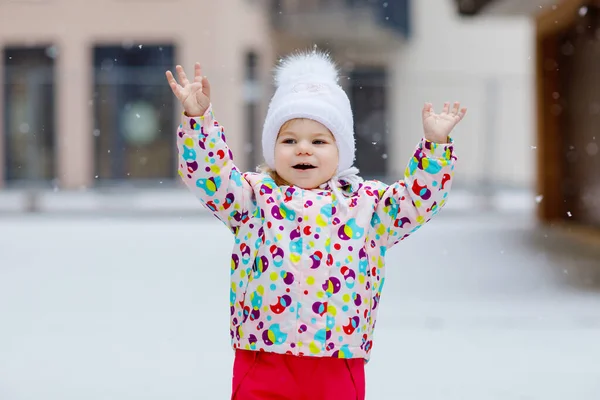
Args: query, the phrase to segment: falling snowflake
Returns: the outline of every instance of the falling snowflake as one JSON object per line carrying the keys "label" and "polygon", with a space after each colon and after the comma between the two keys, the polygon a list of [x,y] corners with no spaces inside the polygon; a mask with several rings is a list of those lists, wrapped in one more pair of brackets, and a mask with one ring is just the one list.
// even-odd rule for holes
{"label": "falling snowflake", "polygon": [[30,129],[30,128],[29,124],[24,122],[19,125],[19,131],[22,133],[29,133]]}
{"label": "falling snowflake", "polygon": [[540,204],[541,203],[543,199],[543,195],[539,195],[535,197],[535,199],[536,203]]}
{"label": "falling snowflake", "polygon": [[572,217],[572,215],[570,211],[568,211],[567,214],[568,217]]}

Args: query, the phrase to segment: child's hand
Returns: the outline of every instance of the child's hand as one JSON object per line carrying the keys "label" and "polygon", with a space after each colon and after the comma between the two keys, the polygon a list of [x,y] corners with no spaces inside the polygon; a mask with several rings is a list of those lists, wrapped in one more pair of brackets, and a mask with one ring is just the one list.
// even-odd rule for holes
{"label": "child's hand", "polygon": [[179,85],[170,71],[166,71],[166,76],[169,84],[173,92],[182,104],[187,115],[191,117],[195,117],[202,116],[210,106],[210,85],[207,78],[201,75],[201,67],[199,63],[195,63],[194,81],[190,84],[183,69],[180,65],[176,65],[176,70],[180,83]]}
{"label": "child's hand", "polygon": [[450,108],[450,103],[446,102],[441,113],[436,115],[430,102],[424,105],[422,118],[423,118],[424,135],[427,140],[437,143],[448,143],[448,136],[452,130],[463,118],[467,112],[467,108],[460,109],[460,102],[455,102],[451,111]]}

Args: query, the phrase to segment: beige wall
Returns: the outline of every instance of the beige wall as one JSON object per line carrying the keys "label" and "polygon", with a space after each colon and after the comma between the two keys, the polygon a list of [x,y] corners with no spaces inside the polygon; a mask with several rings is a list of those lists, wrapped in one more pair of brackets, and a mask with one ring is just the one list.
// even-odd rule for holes
{"label": "beige wall", "polygon": [[463,186],[476,187],[488,180],[492,185],[530,188],[534,186],[536,151],[534,97],[534,26],[528,17],[496,19],[492,18],[465,19],[458,16],[451,1],[420,0],[413,2],[412,18],[413,33],[410,41],[395,55],[392,83],[394,88],[392,105],[394,121],[394,164],[398,168],[396,173],[400,173],[417,140],[422,133],[421,108],[424,102],[431,101],[439,112],[444,101],[459,100],[469,108],[468,115],[455,131],[456,146],[460,160],[456,183]]}
{"label": "beige wall", "polygon": [[[57,173],[62,188],[88,187],[93,184],[93,161],[92,108],[89,104],[92,97],[92,50],[94,45],[119,44],[128,39],[136,44],[171,43],[175,46],[176,62],[190,69],[196,59],[204,65],[204,72],[211,79],[215,111],[220,121],[228,130],[228,135],[239,165],[246,166],[242,140],[235,137],[244,137],[244,121],[241,117],[244,109],[243,89],[245,51],[252,49],[259,52],[263,70],[267,71],[273,60],[269,32],[268,15],[259,3],[246,0],[228,0],[223,2],[190,0],[167,0],[160,2],[139,0],[107,1],[53,0],[14,0],[0,3],[0,48],[9,45],[25,46],[54,45],[59,49],[56,61],[56,92],[57,106],[56,125]],[[4,160],[0,159],[1,176]],[[0,147],[0,158],[5,154]],[[262,79],[269,79],[265,72]]]}
{"label": "beige wall", "polygon": [[[260,152],[260,134],[272,88],[270,71],[276,58],[296,49],[312,46],[313,40],[271,31],[269,3],[261,0],[228,0],[220,2],[208,0],[128,0],[95,2],[78,0],[14,0],[0,3],[0,45],[56,45],[59,52],[57,59],[57,169],[62,188],[79,188],[93,185],[93,164],[92,107],[88,106],[92,95],[92,49],[94,45],[120,44],[127,40],[136,44],[173,43],[177,62],[190,69],[196,59],[204,65],[204,72],[211,79],[216,116],[225,127],[238,166],[250,170],[244,112],[244,65],[246,51],[253,50],[259,54],[262,89],[254,152]],[[401,176],[407,159],[421,134],[420,108],[426,100],[438,105],[445,100],[461,99],[471,110],[456,136],[461,156],[461,182],[472,186],[490,175],[493,181],[520,186],[532,185],[534,162],[531,146],[535,146],[533,135],[533,64],[530,22],[526,20],[470,22],[459,20],[450,3],[437,5],[437,0],[420,0],[413,3],[412,36],[408,42],[372,44],[349,50],[350,43],[338,40],[330,45],[339,64],[374,65],[387,66],[390,76],[388,110],[391,121],[388,154],[389,173],[393,176]],[[496,105],[498,113],[495,125],[491,127],[486,107],[486,84],[493,80],[501,86]],[[1,177],[4,160],[0,160]],[[436,13],[429,12],[436,5]]]}

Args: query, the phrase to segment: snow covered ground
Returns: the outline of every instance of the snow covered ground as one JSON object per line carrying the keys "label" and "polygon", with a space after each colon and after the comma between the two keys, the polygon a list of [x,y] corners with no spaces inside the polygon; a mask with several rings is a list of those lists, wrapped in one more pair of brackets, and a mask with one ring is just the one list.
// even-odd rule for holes
{"label": "snow covered ground", "polygon": [[[0,400],[43,400],[228,399],[233,353],[229,346],[228,319],[229,251],[233,242],[227,230],[214,218],[198,216],[103,216],[25,215],[0,217]],[[367,365],[367,399],[450,400],[600,400],[600,250],[571,243],[557,233],[537,228],[525,214],[488,216],[460,213],[443,214],[407,241],[388,252],[388,271],[371,362]]]}

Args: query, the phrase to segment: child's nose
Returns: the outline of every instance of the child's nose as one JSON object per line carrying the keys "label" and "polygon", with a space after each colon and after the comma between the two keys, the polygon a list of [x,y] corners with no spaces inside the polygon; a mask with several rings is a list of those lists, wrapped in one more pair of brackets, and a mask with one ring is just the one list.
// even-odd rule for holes
{"label": "child's nose", "polygon": [[310,142],[305,141],[301,141],[298,143],[297,150],[298,154],[311,154],[312,152],[312,146],[310,143]]}

